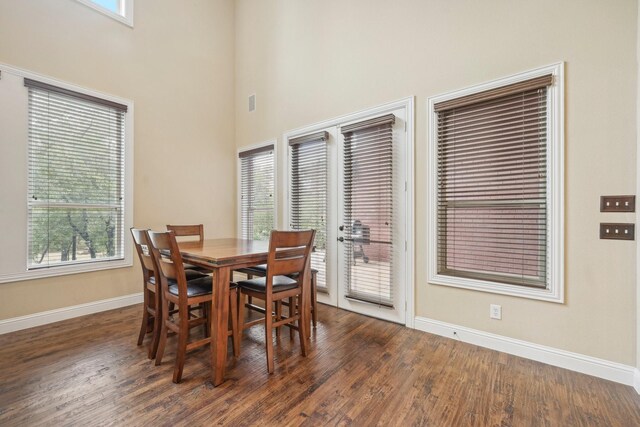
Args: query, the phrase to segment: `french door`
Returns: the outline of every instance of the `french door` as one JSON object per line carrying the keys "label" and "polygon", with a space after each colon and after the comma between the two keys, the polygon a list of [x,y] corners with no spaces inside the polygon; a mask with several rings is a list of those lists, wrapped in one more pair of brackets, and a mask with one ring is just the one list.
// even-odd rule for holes
{"label": "french door", "polygon": [[289,139],[289,186],[288,215],[290,229],[317,229],[311,264],[318,272],[318,301],[323,303],[394,322],[405,323],[406,196],[406,109],[399,109],[344,123]]}

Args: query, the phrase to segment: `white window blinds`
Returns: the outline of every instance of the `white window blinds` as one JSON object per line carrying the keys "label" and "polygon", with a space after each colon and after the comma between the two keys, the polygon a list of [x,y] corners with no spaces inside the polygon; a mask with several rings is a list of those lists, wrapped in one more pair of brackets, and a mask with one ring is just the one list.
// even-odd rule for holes
{"label": "white window blinds", "polygon": [[303,230],[314,229],[316,232],[313,251],[311,255],[311,267],[318,270],[316,283],[319,291],[327,292],[326,275],[327,243],[327,212],[328,168],[327,141],[329,136],[327,132],[321,132],[289,140],[291,149],[290,228],[294,230]]}
{"label": "white window blinds", "polygon": [[29,249],[28,268],[33,269],[60,265],[123,259],[124,165],[124,129],[126,106],[25,78],[24,84],[28,87],[29,134],[28,211],[28,235]]}
{"label": "white window blinds", "polygon": [[438,274],[496,282],[543,288],[548,287],[547,168],[547,88],[553,81],[549,75],[435,105],[438,119],[437,163],[438,167],[437,206]]}
{"label": "white window blinds", "polygon": [[344,136],[344,177],[343,198],[344,242],[346,297],[386,306],[393,306],[392,272],[393,249],[392,223],[393,213],[393,171],[394,167],[393,134],[394,114],[384,116],[342,127],[341,131]]}
{"label": "white window blinds", "polygon": [[241,230],[241,236],[245,239],[268,240],[271,232],[275,227],[275,210],[274,191],[275,187],[274,176],[274,145],[270,145],[239,153],[240,164]]}

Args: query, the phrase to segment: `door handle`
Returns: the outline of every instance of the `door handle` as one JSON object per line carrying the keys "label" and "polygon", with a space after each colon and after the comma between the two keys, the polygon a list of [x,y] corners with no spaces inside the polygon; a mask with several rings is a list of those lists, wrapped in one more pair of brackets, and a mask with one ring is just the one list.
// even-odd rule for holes
{"label": "door handle", "polygon": [[340,242],[344,242],[344,237],[339,237],[338,240]]}
{"label": "door handle", "polygon": [[344,226],[342,225],[339,226],[339,231],[344,231]]}

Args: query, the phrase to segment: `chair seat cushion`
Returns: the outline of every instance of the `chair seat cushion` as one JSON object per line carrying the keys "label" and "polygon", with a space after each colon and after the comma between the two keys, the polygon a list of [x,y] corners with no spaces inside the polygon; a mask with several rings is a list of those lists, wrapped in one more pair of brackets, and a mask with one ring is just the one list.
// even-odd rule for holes
{"label": "chair seat cushion", "polygon": [[[187,282],[187,297],[194,297],[209,294],[211,294],[212,290],[212,276],[205,276],[200,278],[194,279]],[[175,283],[169,285],[168,291],[172,294],[177,296],[179,294],[178,285],[179,284]]]}
{"label": "chair seat cushion", "polygon": [[[286,276],[273,276],[273,292],[280,292],[284,291],[298,287],[297,281]],[[254,291],[259,292],[265,292],[266,288],[266,277],[254,278],[256,279],[245,280],[237,282],[237,284],[240,288]]]}
{"label": "chair seat cushion", "polygon": [[[267,265],[265,264],[260,264],[262,265],[258,265],[241,269],[240,271],[244,273],[258,275],[262,275],[262,276],[266,275]],[[319,270],[312,268],[311,269],[311,273],[313,274],[317,274]],[[291,277],[295,277],[297,275],[292,273]]]}
{"label": "chair seat cushion", "polygon": [[[311,270],[311,274],[312,276],[317,275],[318,271],[318,270],[312,268]],[[288,276],[294,279],[298,277],[298,273],[294,273],[290,275]]]}
{"label": "chair seat cushion", "polygon": [[200,272],[210,272],[210,270],[206,269],[206,268],[190,264],[186,263],[183,264],[185,270],[188,269]]}
{"label": "chair seat cushion", "polygon": [[[185,270],[186,281],[187,280],[188,281],[205,277],[207,277],[207,275],[193,270]],[[149,281],[150,283],[155,284],[155,277],[152,276]],[[168,279],[169,283],[176,283],[173,279]]]}
{"label": "chair seat cushion", "polygon": [[238,271],[245,274],[249,274],[259,276],[265,276],[266,274],[266,264],[261,264],[263,265],[259,265],[243,268],[236,271]]}

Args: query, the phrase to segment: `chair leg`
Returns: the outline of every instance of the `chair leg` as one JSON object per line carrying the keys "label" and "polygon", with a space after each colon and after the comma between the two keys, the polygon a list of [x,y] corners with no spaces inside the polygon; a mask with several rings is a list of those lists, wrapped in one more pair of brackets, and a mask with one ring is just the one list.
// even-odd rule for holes
{"label": "chair leg", "polygon": [[[276,321],[278,321],[282,319],[282,302],[283,301],[279,300],[275,302],[275,309]],[[279,338],[281,334],[281,330],[282,326],[278,326],[277,328],[276,326],[276,337],[278,337]]]}
{"label": "chair leg", "polygon": [[307,337],[306,328],[308,328],[308,324],[303,326],[303,303],[301,295],[297,297],[298,301],[297,308],[297,312],[300,316],[297,322],[301,351],[302,356],[306,357],[307,353]]}
{"label": "chair leg", "polygon": [[205,320],[203,324],[203,329],[205,339],[206,338],[210,337],[210,320],[211,306],[211,302],[207,302],[209,303],[202,303],[202,313]]}
{"label": "chair leg", "polygon": [[[296,302],[294,297],[289,297],[288,301],[289,303],[289,309],[288,313],[289,317],[293,316],[295,312],[295,306]],[[289,327],[290,337],[291,340],[295,339],[294,338],[294,329],[291,327]],[[294,325],[290,324],[288,325],[292,326]]]}
{"label": "chair leg", "polygon": [[145,306],[144,310],[139,334],[137,344],[138,346],[142,345],[145,336],[147,332],[149,320],[149,315],[147,310]]}
{"label": "chair leg", "polygon": [[311,279],[311,310],[313,327],[316,328],[317,324],[317,298],[316,279],[316,274],[312,274]]}
{"label": "chair leg", "polygon": [[[247,302],[250,306],[253,304],[251,296],[247,296]],[[251,280],[253,277],[253,275],[249,274],[247,274],[247,280]],[[248,307],[249,313],[253,312],[251,307]],[[244,304],[244,301],[243,302]]]}
{"label": "chair leg", "polygon": [[180,310],[180,327],[178,337],[178,343],[176,351],[176,357],[173,378],[173,383],[179,383],[181,379],[186,356],[186,350],[188,337],[189,333],[188,318],[188,308],[186,313],[182,313],[182,310]]}
{"label": "chair leg", "polygon": [[271,374],[274,372],[274,361],[272,332],[273,316],[271,310],[273,302],[271,300],[270,295],[265,302],[265,337],[266,349],[267,363],[268,373]]}
{"label": "chair leg", "polygon": [[231,321],[232,339],[233,351],[234,357],[239,357],[240,353],[240,339],[239,339],[241,331],[239,331],[238,326],[239,297],[239,293],[237,289],[230,289],[230,311]]}
{"label": "chair leg", "polygon": [[162,327],[163,311],[161,300],[161,293],[157,290],[160,288],[156,288],[156,292],[154,292],[155,310],[155,315],[153,321],[153,340],[149,349],[149,353],[148,355],[149,359],[154,359],[156,356]]}
{"label": "chair leg", "polygon": [[241,340],[244,328],[245,318],[245,304],[244,295],[240,289],[238,289],[238,329],[239,335],[238,340]]}
{"label": "chair leg", "polygon": [[138,346],[142,345],[145,336],[149,327],[149,314],[148,310],[149,304],[149,291],[145,288],[143,295],[143,313],[140,330],[137,343]]}
{"label": "chair leg", "polygon": [[158,366],[161,364],[167,339],[168,331],[167,324],[169,317],[169,312],[168,305],[164,297],[162,300],[162,313],[161,330],[157,349],[155,359],[155,365]]}

